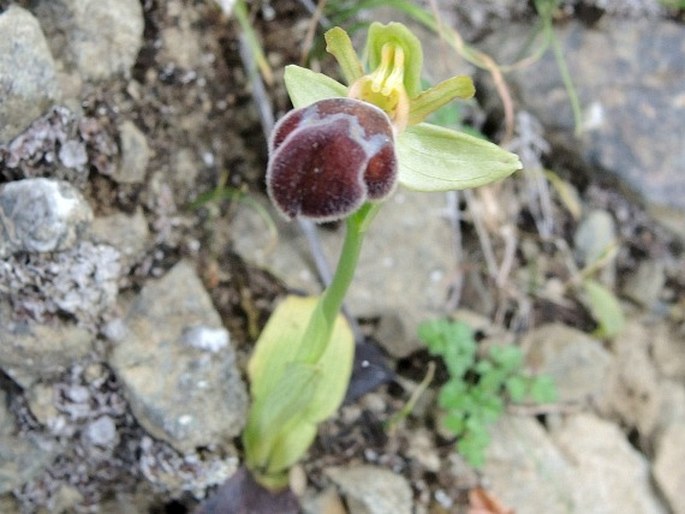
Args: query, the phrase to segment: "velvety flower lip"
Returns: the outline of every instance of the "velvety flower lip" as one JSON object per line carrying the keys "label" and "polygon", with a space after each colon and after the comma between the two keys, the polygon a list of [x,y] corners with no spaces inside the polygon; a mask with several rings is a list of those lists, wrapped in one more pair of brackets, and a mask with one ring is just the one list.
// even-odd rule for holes
{"label": "velvety flower lip", "polygon": [[269,161],[266,177],[268,194],[281,213],[287,218],[303,217],[319,222],[341,219],[355,211],[367,200],[382,200],[392,192],[397,182],[397,158],[395,150],[393,128],[389,118],[382,110],[365,102],[348,98],[331,98],[316,102],[306,107],[292,110],[276,124],[269,143]]}

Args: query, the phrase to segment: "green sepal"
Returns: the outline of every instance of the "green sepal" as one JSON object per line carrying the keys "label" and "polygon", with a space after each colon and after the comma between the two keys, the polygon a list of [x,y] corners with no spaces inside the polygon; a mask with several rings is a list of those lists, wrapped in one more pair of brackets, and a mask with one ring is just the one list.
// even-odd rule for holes
{"label": "green sepal", "polygon": [[397,148],[399,167],[399,182],[407,188],[420,191],[444,191],[466,189],[485,185],[506,177],[522,167],[517,156],[488,141],[459,132],[429,124],[423,123],[408,128],[398,136]]}
{"label": "green sepal", "polygon": [[462,99],[468,99],[474,96],[475,92],[475,87],[471,78],[467,76],[455,76],[440,83],[421,93],[416,97],[411,99],[408,125],[414,125],[423,121],[427,116],[436,111],[451,101],[457,98]]}
{"label": "green sepal", "polygon": [[347,84],[350,85],[364,75],[363,66],[354,49],[348,34],[341,27],[334,27],[326,32],[324,35],[326,43],[326,51],[333,55],[338,63]]}
{"label": "green sepal", "polygon": [[296,65],[289,65],[285,67],[284,78],[285,85],[294,107],[297,108],[305,107],[323,99],[346,96],[347,88],[342,84],[327,76]]}
{"label": "green sepal", "polygon": [[421,90],[421,72],[423,60],[422,46],[419,40],[407,27],[400,23],[394,22],[384,25],[378,22],[374,22],[369,26],[365,53],[369,69],[374,70],[380,66],[383,46],[388,42],[402,47],[405,59],[403,84],[410,98],[418,95]]}

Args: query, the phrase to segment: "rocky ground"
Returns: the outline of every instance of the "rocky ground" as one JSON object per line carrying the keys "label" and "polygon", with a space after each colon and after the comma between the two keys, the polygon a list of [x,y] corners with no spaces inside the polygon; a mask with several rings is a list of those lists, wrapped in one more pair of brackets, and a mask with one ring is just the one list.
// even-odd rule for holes
{"label": "rocky ground", "polygon": [[[338,416],[323,424],[308,459],[296,468],[292,484],[307,512],[364,514],[468,512],[469,492],[480,486],[517,513],[685,513],[685,158],[682,129],[685,124],[685,29],[681,12],[655,0],[564,0],[556,12],[554,30],[582,107],[582,132],[575,136],[571,106],[552,49],[535,57],[537,16],[527,0],[438,2],[442,21],[500,64],[514,105],[510,119],[492,74],[468,64],[435,35],[413,23],[427,46],[426,78],[432,82],[461,71],[475,76],[478,96],[461,110],[462,119],[519,154],[526,169],[502,183],[465,194],[429,195],[399,190],[386,204],[371,229],[348,305],[364,337],[382,350],[392,380],[342,408]],[[277,0],[253,2],[248,13],[275,75],[261,96],[228,2],[205,0],[0,0],[0,475],[0,512],[188,512],[237,470],[242,458],[239,439],[248,403],[245,365],[253,344],[274,305],[286,291],[318,292],[320,286],[304,231],[275,217],[264,197],[265,111],[279,116],[289,108],[281,82],[283,64],[299,62],[312,17],[304,2]],[[560,397],[555,405],[513,407],[494,428],[484,468],[475,472],[455,453],[453,441],[439,427],[434,384],[391,432],[384,425],[407,401],[426,374],[430,358],[415,336],[420,321],[448,315],[469,322],[483,344],[506,342],[522,345],[530,368],[553,375]],[[591,276],[618,297],[626,322],[616,334],[602,336],[581,282]],[[333,263],[341,242],[341,227],[327,226],[317,231],[324,255]],[[386,7],[359,13],[362,20],[412,20]],[[311,65],[334,71],[330,60],[313,45]]]}

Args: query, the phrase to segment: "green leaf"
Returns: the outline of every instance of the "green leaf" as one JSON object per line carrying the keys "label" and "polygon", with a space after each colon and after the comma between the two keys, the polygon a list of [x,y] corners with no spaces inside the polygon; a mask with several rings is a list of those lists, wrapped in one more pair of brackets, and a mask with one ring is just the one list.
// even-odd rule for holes
{"label": "green leaf", "polygon": [[295,423],[299,423],[303,418],[300,414],[307,410],[313,398],[316,387],[321,378],[313,366],[290,362],[285,368],[285,373],[281,374],[268,395],[253,396],[253,401],[248,416],[248,420],[243,435],[243,442],[245,447],[248,464],[253,468],[269,468],[273,460],[274,450],[279,439],[283,437],[283,431]]}
{"label": "green leaf", "polygon": [[317,428],[316,424],[300,420],[293,420],[292,424],[284,428],[279,435],[278,439],[274,442],[268,469],[268,473],[277,473],[286,471],[299,460],[312,444],[316,436]]}
{"label": "green leaf", "polygon": [[516,375],[508,378],[505,384],[507,391],[513,402],[519,403],[525,400],[526,396],[528,392],[528,381],[524,376]]}
{"label": "green leaf", "polygon": [[[284,471],[307,450],[316,431],[316,424],[335,412],[343,400],[351,373],[354,349],[354,337],[344,317],[339,315],[334,325],[330,341],[322,355],[313,363],[300,362],[297,358],[308,323],[319,301],[318,297],[304,297],[289,296],[277,306],[259,338],[247,368],[251,384],[252,403],[243,437],[249,469],[272,473]],[[278,481],[283,478],[279,476],[266,477]]]}
{"label": "green leaf", "polygon": [[397,22],[392,22],[386,25],[373,21],[368,30],[366,53],[370,70],[376,70],[381,63],[382,49],[387,42],[402,48],[404,55],[404,75],[403,80],[404,86],[410,98],[419,94],[421,90],[421,71],[423,60],[423,55],[420,41],[406,26]]}
{"label": "green leaf", "polygon": [[438,396],[438,404],[443,408],[448,410],[453,409],[462,410],[465,406],[468,394],[466,388],[466,384],[461,379],[453,378],[443,385]]}
{"label": "green leaf", "polygon": [[465,354],[467,355],[475,353],[475,343],[471,329],[466,324],[443,319],[422,322],[419,326],[418,331],[419,338],[426,344],[430,352],[435,355],[440,355],[447,359],[452,356]]}
{"label": "green leaf", "polygon": [[530,385],[530,394],[532,399],[537,403],[551,403],[557,401],[557,390],[553,378],[548,375],[540,375],[533,378]]}
{"label": "green leaf", "polygon": [[[251,393],[253,400],[272,394],[281,387],[280,378],[297,353],[310,318],[318,302],[318,297],[305,297],[289,296],[276,307],[260,336],[248,365],[248,373],[251,383]],[[323,377],[317,388],[316,394],[309,406],[306,415],[310,420],[318,422],[330,416],[338,407],[344,397],[351,373],[354,351],[354,336],[345,318],[341,314],[337,319],[332,331],[331,339],[324,353],[316,363],[316,370]]]}
{"label": "green leaf", "polygon": [[502,398],[498,396],[499,392],[488,392],[481,390],[475,389],[474,392],[475,393],[472,399],[477,408],[472,409],[474,416],[484,421],[493,422],[502,414],[504,407],[504,402]]}
{"label": "green leaf", "polygon": [[490,350],[490,357],[498,366],[507,371],[519,370],[523,362],[523,353],[519,348],[510,344],[505,345],[493,346]]}
{"label": "green leaf", "polygon": [[305,107],[323,99],[345,96],[347,89],[344,85],[327,76],[296,65],[289,65],[285,67],[284,78],[285,85],[291,100],[295,108]]}
{"label": "green leaf", "polygon": [[399,135],[397,147],[399,166],[399,182],[407,188],[422,191],[444,191],[482,186],[503,178],[521,168],[521,164],[517,156],[490,142],[459,132],[429,124],[423,123],[410,127]]}
{"label": "green leaf", "polygon": [[460,436],[464,432],[465,428],[465,416],[463,412],[450,412],[445,416],[441,419],[441,424],[455,436]]}
{"label": "green leaf", "polygon": [[586,294],[586,298],[588,306],[593,316],[598,323],[597,336],[604,338],[613,338],[621,332],[625,324],[625,319],[623,311],[617,297],[608,289],[599,283],[590,279],[583,281],[583,287]]}
{"label": "green leaf", "polygon": [[457,446],[458,451],[466,460],[470,465],[476,468],[482,467],[485,462],[485,451],[490,441],[490,437],[484,426],[480,431],[467,433],[458,441]]}

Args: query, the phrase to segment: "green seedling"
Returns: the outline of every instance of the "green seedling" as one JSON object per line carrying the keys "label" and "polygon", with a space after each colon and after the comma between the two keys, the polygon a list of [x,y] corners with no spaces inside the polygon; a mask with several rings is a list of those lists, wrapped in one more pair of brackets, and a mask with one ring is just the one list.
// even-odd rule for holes
{"label": "green seedling", "polygon": [[550,376],[531,376],[523,372],[523,354],[519,348],[512,345],[492,346],[486,355],[479,357],[477,345],[471,330],[466,324],[447,320],[436,320],[422,323],[419,328],[419,336],[431,354],[441,358],[450,377],[440,390],[437,402],[444,413],[443,426],[457,438],[457,450],[473,467],[480,467],[484,464],[485,452],[490,441],[488,427],[497,421],[503,413],[507,402],[518,403],[530,401],[537,403],[547,403],[556,400],[556,391]]}
{"label": "green seedling", "polygon": [[346,219],[346,234],[334,277],[321,296],[308,298],[287,297],[275,310],[259,338],[248,366],[252,403],[243,437],[247,466],[261,484],[274,490],[287,486],[289,468],[303,456],[315,437],[317,424],[335,412],[342,401],[351,374],[354,345],[353,334],[339,311],[355,270],[365,234],[381,206],[398,186],[430,192],[476,187],[506,177],[521,167],[518,157],[485,140],[422,122],[429,114],[456,98],[470,98],[475,90],[469,77],[454,77],[426,90],[421,89],[420,78],[423,56],[419,40],[400,23],[372,24],[369,28],[364,60],[358,57],[346,32],[336,27],[326,33],[327,50],[338,60],[346,85],[315,71],[292,65],[285,69],[285,83],[295,108],[276,124],[269,143],[269,162],[266,177],[268,194],[279,212],[287,219],[302,218],[317,222]]}

